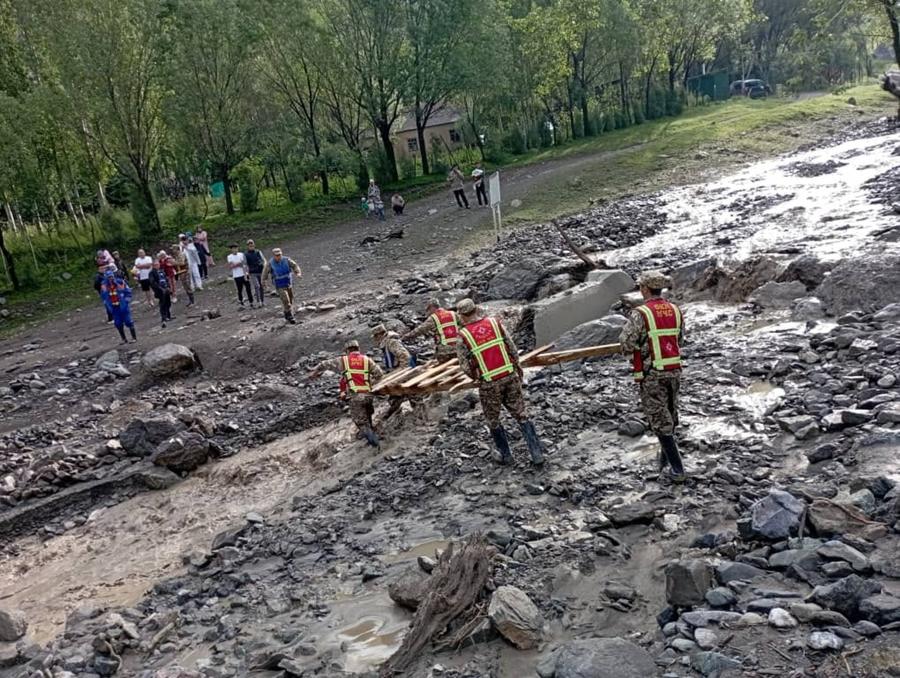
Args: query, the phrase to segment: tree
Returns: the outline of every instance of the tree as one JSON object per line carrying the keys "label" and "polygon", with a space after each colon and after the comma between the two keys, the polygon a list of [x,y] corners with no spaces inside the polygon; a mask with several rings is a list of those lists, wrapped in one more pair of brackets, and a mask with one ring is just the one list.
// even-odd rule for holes
{"label": "tree", "polygon": [[891,43],[897,64],[900,65],[900,0],[867,0],[878,8],[883,10],[889,26],[891,35]]}
{"label": "tree", "polygon": [[132,185],[132,209],[137,224],[145,236],[158,237],[162,232],[151,183],[152,173],[165,133],[162,111],[166,92],[162,80],[163,27],[160,22],[158,3],[154,0],[31,0],[37,7],[32,11],[40,18],[47,51],[52,61],[51,68],[59,77],[58,85],[68,107],[70,124],[81,126],[90,140]]}
{"label": "tree", "polygon": [[167,80],[173,87],[172,108],[175,125],[181,129],[188,143],[193,142],[210,165],[214,175],[224,183],[227,213],[234,213],[230,176],[231,169],[248,153],[250,132],[248,108],[255,94],[252,81],[254,49],[258,37],[243,0],[191,0],[187,2],[165,0],[164,20],[167,26]]}
{"label": "tree", "polygon": [[[266,78],[300,123],[309,142],[316,160],[321,164],[323,147],[321,115],[326,83],[323,60],[330,58],[328,47],[321,27],[303,5],[291,0],[269,0],[264,6],[261,24],[263,33],[264,47],[261,60]],[[323,166],[318,170],[323,194],[329,194],[328,170]],[[302,35],[305,39],[299,40],[295,36]]]}
{"label": "tree", "polygon": [[466,49],[470,23],[476,18],[475,9],[482,4],[479,0],[406,0],[406,37],[409,43],[407,70],[409,74],[409,84],[407,96],[412,105],[423,174],[429,174],[429,164],[425,128],[434,113],[449,102],[461,89],[464,81],[463,62],[470,56]]}
{"label": "tree", "polygon": [[335,51],[335,57],[353,79],[350,91],[352,98],[366,113],[382,144],[388,178],[395,182],[398,178],[395,153],[391,139],[391,128],[399,116],[408,85],[404,13],[404,0],[324,0],[325,6],[324,15]]}

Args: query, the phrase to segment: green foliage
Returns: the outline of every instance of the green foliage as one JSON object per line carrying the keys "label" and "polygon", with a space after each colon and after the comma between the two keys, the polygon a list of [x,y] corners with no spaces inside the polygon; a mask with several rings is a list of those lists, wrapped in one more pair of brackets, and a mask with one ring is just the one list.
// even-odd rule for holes
{"label": "green foliage", "polygon": [[259,188],[265,173],[265,168],[258,158],[246,158],[235,166],[231,173],[231,177],[237,182],[239,187],[241,211],[245,213],[255,212],[258,208]]}
{"label": "green foliage", "polygon": [[359,190],[365,192],[368,187],[370,177],[369,170],[365,162],[359,159],[355,177],[356,181],[356,185]]}
{"label": "green foliage", "polygon": [[99,218],[100,230],[104,239],[113,243],[122,243],[125,239],[125,225],[123,221],[114,209],[107,208],[100,211]]}
{"label": "green foliage", "polygon": [[372,174],[378,184],[383,186],[393,182],[396,173],[396,169],[392,160],[380,147],[370,153],[369,158],[372,165]]}
{"label": "green foliage", "polygon": [[405,180],[414,179],[417,174],[417,164],[415,158],[410,156],[403,156],[398,163],[400,172],[401,179]]}

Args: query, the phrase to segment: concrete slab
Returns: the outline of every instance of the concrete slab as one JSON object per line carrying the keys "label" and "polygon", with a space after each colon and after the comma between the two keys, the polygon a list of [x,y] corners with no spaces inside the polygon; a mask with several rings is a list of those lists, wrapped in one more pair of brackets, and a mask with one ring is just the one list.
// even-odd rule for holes
{"label": "concrete slab", "polygon": [[568,331],[588,321],[598,319],[608,314],[610,307],[618,301],[621,295],[633,290],[636,284],[628,274],[620,270],[598,270],[589,273],[586,282],[533,304],[535,341],[537,346],[551,343]]}

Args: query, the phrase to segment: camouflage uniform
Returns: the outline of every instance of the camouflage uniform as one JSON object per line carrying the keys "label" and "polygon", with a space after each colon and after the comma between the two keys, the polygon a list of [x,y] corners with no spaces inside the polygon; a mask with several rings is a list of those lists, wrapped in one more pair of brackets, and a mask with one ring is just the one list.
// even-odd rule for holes
{"label": "camouflage uniform", "polygon": [[[285,288],[275,288],[283,306],[283,310],[286,317],[293,316],[293,304],[294,302],[293,285]],[[299,277],[302,275],[299,265],[291,258],[283,256],[284,260],[286,260],[290,268],[291,273]],[[264,285],[271,275],[271,266],[270,259],[266,259],[261,278]]]}
{"label": "camouflage uniform", "polygon": [[[393,355],[395,363],[393,367],[387,368],[387,357],[385,354],[385,367],[389,372],[395,369],[403,369],[409,366],[411,358],[411,354],[402,341],[398,333],[392,331],[383,333],[378,341],[377,347],[385,353],[389,353]],[[398,411],[402,407],[402,403],[406,400],[414,404],[421,402],[422,398],[409,396],[391,396],[388,398],[389,406],[388,410],[385,414],[385,419],[391,416]]]}
{"label": "camouflage uniform", "polygon": [[[374,396],[370,393],[355,393],[348,391],[349,414],[354,424],[361,430],[372,429],[372,417],[374,413]],[[342,357],[326,359],[318,364],[315,369],[316,374],[327,370],[336,372],[343,375],[344,366]],[[374,387],[375,383],[384,376],[384,372],[376,362],[370,360],[370,383]]]}
{"label": "camouflage uniform", "polygon": [[446,345],[442,343],[442,335],[438,327],[435,317],[431,313],[422,323],[405,335],[405,338],[412,339],[421,336],[431,335],[435,343],[434,358],[438,363],[443,363],[457,357],[456,345]]}
{"label": "camouflage uniform", "polygon": [[176,277],[184,289],[189,295],[193,293],[194,289],[194,285],[189,270],[189,265],[186,253],[179,248],[175,252],[173,256],[176,272]]}
{"label": "camouflage uniform", "polygon": [[491,382],[481,381],[477,366],[473,354],[463,340],[456,345],[456,355],[462,370],[471,378],[479,381],[479,395],[484,415],[490,428],[494,429],[500,426],[501,407],[505,407],[518,423],[528,421],[521,378],[519,373],[518,352],[514,342],[500,320],[497,319],[510,359],[516,367],[516,372]]}
{"label": "camouflage uniform", "polygon": [[640,349],[645,367],[644,379],[638,382],[642,408],[652,431],[658,435],[673,435],[678,422],[678,399],[681,377],[681,370],[656,370],[649,367],[651,361],[647,334],[643,316],[638,310],[633,310],[619,337],[623,352],[630,357],[634,350]]}

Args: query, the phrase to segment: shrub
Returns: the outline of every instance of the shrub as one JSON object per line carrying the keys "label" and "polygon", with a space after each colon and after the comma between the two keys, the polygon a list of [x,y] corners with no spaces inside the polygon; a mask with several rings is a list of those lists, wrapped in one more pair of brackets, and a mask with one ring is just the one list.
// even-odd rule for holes
{"label": "shrub", "polygon": [[255,212],[258,208],[259,185],[263,178],[265,173],[264,167],[258,159],[251,157],[243,160],[231,170],[231,176],[238,184],[239,190],[241,211],[245,213]]}
{"label": "shrub", "polygon": [[125,238],[125,226],[123,222],[112,208],[108,207],[100,211],[99,218],[99,223],[101,232],[104,239],[114,243],[122,243]]}

